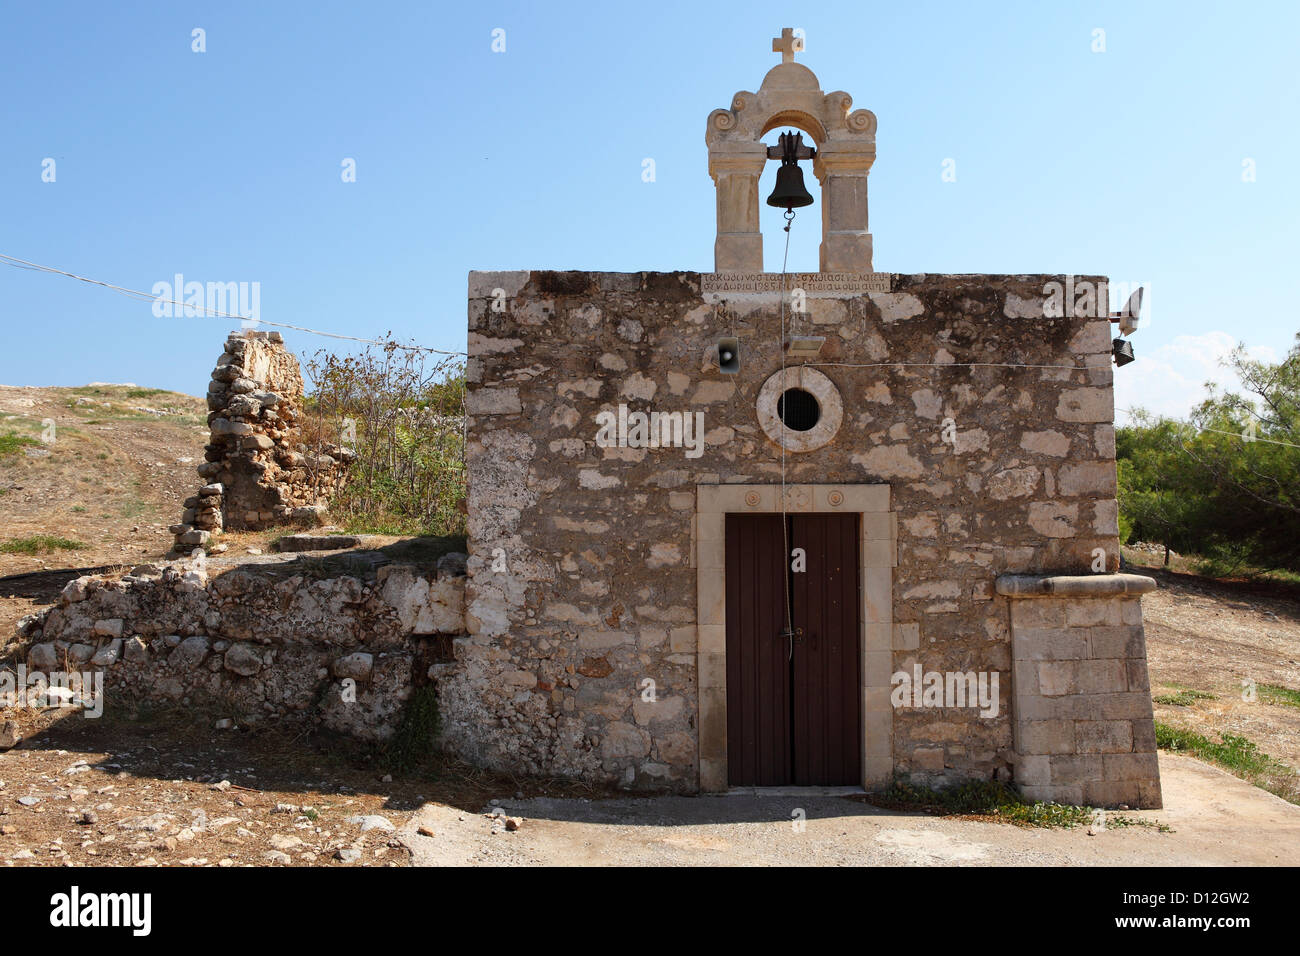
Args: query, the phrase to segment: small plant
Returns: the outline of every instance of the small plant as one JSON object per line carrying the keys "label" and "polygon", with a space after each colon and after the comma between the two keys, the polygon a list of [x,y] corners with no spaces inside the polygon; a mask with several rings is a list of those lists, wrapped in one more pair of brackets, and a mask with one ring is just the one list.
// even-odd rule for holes
{"label": "small plant", "polygon": [[965,815],[988,816],[1022,826],[1052,828],[1070,828],[1088,823],[1096,812],[1090,808],[1029,801],[1005,783],[990,781],[972,781],[942,790],[921,787],[896,778],[887,789],[872,797],[872,802],[892,808],[927,812],[942,815]]}
{"label": "small plant", "polygon": [[1260,699],[1266,703],[1279,706],[1287,706],[1300,708],[1300,691],[1280,685],[1270,684],[1258,684],[1257,689]]}
{"label": "small plant", "polygon": [[1157,747],[1177,753],[1185,753],[1222,767],[1245,780],[1293,803],[1300,804],[1300,776],[1295,769],[1260,750],[1254,742],[1240,735],[1221,733],[1218,741],[1190,730],[1174,727],[1156,720],[1155,725]]}
{"label": "small plant", "polygon": [[1191,706],[1197,700],[1216,700],[1218,696],[1211,693],[1184,688],[1178,690],[1174,693],[1161,695],[1153,697],[1154,702],[1160,704],[1183,707]]}
{"label": "small plant", "polygon": [[414,690],[406,705],[401,723],[381,753],[381,764],[392,773],[407,773],[424,765],[434,753],[436,738],[440,731],[440,719],[436,689],[431,685],[425,685]]}
{"label": "small plant", "polygon": [[0,435],[0,458],[11,455],[16,455],[24,446],[35,446],[40,444],[36,439],[21,435],[11,430]]}
{"label": "small plant", "polygon": [[56,550],[79,550],[87,547],[84,543],[55,536],[40,534],[22,538],[9,540],[0,544],[0,553],[35,555],[39,553],[49,553]]}

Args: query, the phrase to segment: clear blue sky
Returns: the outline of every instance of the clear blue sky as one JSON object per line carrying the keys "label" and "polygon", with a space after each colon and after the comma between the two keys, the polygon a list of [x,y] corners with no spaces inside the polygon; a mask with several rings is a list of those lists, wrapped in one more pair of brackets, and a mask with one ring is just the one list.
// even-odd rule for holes
{"label": "clear blue sky", "polygon": [[[434,347],[464,348],[466,273],[472,269],[711,270],[715,207],[703,138],[706,116],[779,62],[769,43],[783,25],[804,29],[808,43],[799,60],[879,116],[878,158],[870,179],[876,270],[899,272],[1095,273],[1151,285],[1151,322],[1134,339],[1140,362],[1119,372],[1120,403],[1168,404],[1233,339],[1280,356],[1300,326],[1294,291],[1300,219],[1298,5],[1162,3],[536,3],[3,3],[0,34],[0,252],[146,291],[180,271],[188,280],[261,283],[261,317],[360,336],[392,332]],[[52,276],[0,266],[0,383],[74,385],[93,380],[129,381],[201,394],[230,322],[213,318],[154,318],[149,304]],[[790,267],[815,270],[819,223],[815,206],[798,222]],[[779,268],[779,223],[766,218],[767,268]],[[332,343],[288,333],[299,353]],[[357,182],[341,182],[343,159],[356,159]],[[191,52],[193,28],[206,30],[206,53]],[[44,159],[56,160],[56,182],[41,182]],[[1255,160],[1258,181],[1242,182],[1244,158]],[[955,159],[957,182],[942,182],[942,162]],[[493,29],[505,29],[506,52],[492,52]],[[656,181],[642,182],[644,158],[655,159]],[[1095,28],[1105,30],[1105,53],[1092,52]]]}

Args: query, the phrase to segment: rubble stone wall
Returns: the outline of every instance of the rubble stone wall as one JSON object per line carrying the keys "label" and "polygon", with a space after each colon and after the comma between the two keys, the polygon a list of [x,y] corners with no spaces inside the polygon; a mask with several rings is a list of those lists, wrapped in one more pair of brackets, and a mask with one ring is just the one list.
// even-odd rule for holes
{"label": "rubble stone wall", "polygon": [[[699,786],[696,488],[703,485],[782,482],[782,449],[764,432],[757,410],[762,386],[782,365],[779,294],[705,295],[699,273],[471,272],[469,295],[468,432],[469,632],[442,684],[447,742],[471,759],[501,768],[581,776],[637,787],[695,789]],[[1116,572],[1119,561],[1110,330],[1104,306],[1067,304],[1068,314],[1051,317],[1048,283],[1105,290],[1102,277],[979,275],[895,275],[890,292],[809,294],[804,312],[786,314],[787,333],[826,338],[815,361],[842,399],[842,422],[832,440],[812,452],[785,452],[786,482],[887,484],[897,532],[892,584],[893,670],[998,672],[1001,676],[998,715],[990,719],[969,708],[899,708],[888,727],[895,771],[928,782],[1012,777],[1014,763],[1010,601],[993,586],[999,574]],[[696,456],[679,447],[608,446],[597,442],[600,413],[617,413],[620,405],[643,411],[703,413],[703,445]],[[720,337],[738,338],[740,372],[723,375],[714,356]]]}
{"label": "rubble stone wall", "polygon": [[366,741],[384,740],[395,728],[413,688],[436,681],[440,661],[451,659],[450,645],[464,637],[464,555],[446,555],[434,568],[390,563],[371,572],[322,577],[251,567],[214,571],[201,561],[142,566],[122,578],[91,576],[75,579],[65,588],[57,606],[23,620],[18,631],[28,672],[103,673],[106,708],[144,703],[178,705],[239,723],[300,718]]}

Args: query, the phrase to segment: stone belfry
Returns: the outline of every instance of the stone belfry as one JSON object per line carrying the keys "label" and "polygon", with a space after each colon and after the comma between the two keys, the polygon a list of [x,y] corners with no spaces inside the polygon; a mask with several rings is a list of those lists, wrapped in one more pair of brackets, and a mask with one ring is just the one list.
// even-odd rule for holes
{"label": "stone belfry", "polygon": [[730,108],[711,111],[707,122],[708,168],[717,190],[717,236],[715,244],[715,270],[719,273],[763,272],[762,238],[759,222],[759,180],[769,153],[761,138],[780,126],[796,126],[812,139],[817,151],[813,169],[822,189],[822,238],[819,257],[820,272],[872,273],[872,237],[868,230],[868,175],[875,158],[876,115],[866,109],[852,110],[852,97],[842,90],[824,94],[815,73],[793,59],[803,43],[786,27],[772,42],[772,51],[780,53],[783,60],[766,74],[757,93],[742,90],[734,95]]}

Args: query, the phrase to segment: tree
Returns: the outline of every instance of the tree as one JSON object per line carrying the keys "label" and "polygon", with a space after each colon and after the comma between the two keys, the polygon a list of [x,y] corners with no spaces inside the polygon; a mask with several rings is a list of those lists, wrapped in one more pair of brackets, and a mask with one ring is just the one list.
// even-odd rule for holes
{"label": "tree", "polygon": [[1242,568],[1300,570],[1300,337],[1283,362],[1275,364],[1251,358],[1240,345],[1225,362],[1242,382],[1243,393],[1222,392],[1211,383],[1209,396],[1193,413],[1188,423],[1137,415],[1135,425],[1117,431],[1117,456],[1121,461],[1121,515],[1136,539],[1155,540],[1175,549],[1203,555],[1215,571],[1228,572]]}

